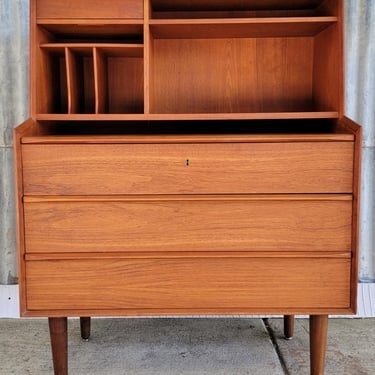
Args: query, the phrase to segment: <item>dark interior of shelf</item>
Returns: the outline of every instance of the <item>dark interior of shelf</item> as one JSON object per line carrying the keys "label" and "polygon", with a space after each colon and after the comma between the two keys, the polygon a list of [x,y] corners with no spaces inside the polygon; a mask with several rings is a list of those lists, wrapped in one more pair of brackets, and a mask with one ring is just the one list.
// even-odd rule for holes
{"label": "dark interior of shelf", "polygon": [[335,125],[337,121],[333,119],[320,119],[318,120],[308,119],[302,120],[218,120],[190,121],[186,120],[180,121],[115,121],[108,122],[98,121],[85,121],[73,122],[69,121],[47,122],[41,122],[49,135],[111,135],[142,134],[156,135],[159,134],[263,134],[267,133],[278,134],[330,134],[335,132]]}
{"label": "dark interior of shelf", "polygon": [[325,0],[316,0],[312,1],[306,0],[295,1],[291,0],[282,1],[278,0],[226,0],[212,1],[190,0],[175,1],[173,0],[151,0],[152,18],[217,18],[276,17],[284,17],[313,16],[318,14],[323,15],[319,10],[319,7]]}
{"label": "dark interior of shelf", "polygon": [[169,11],[173,10],[180,11],[198,10],[205,11],[226,10],[231,9],[240,11],[249,10],[282,10],[305,9],[313,9],[320,5],[325,0],[282,0],[284,1],[276,0],[219,0],[215,1],[205,0],[151,0],[152,9],[156,11]]}

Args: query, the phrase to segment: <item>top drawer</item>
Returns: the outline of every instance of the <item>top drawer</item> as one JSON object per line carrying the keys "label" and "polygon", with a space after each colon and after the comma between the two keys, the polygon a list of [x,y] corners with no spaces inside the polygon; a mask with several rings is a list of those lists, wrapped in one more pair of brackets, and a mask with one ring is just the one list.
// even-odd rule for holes
{"label": "top drawer", "polygon": [[123,144],[22,144],[24,195],[94,195],[123,194],[204,194],[299,193],[352,193],[353,173],[353,142],[336,141],[331,142],[239,143],[191,143]]}
{"label": "top drawer", "polygon": [[36,0],[36,10],[37,18],[48,18],[71,19],[79,18],[84,19],[101,19],[105,18],[128,19],[143,19],[143,0],[52,0]]}

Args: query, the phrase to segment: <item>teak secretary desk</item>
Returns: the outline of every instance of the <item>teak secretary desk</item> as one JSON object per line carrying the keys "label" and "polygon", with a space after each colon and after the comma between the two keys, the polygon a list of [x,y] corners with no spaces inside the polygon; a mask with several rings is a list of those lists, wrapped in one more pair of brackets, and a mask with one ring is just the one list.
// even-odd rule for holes
{"label": "teak secretary desk", "polygon": [[328,314],[355,314],[358,257],[357,246],[361,128],[344,116],[343,41],[343,1],[332,0],[31,0],[30,119],[14,130],[18,211],[21,316],[49,318],[55,374],[67,374],[67,317],[81,317],[82,336],[88,337],[90,316],[233,315],[284,314],[287,336],[291,336],[294,314],[310,315],[311,375],[323,374]]}

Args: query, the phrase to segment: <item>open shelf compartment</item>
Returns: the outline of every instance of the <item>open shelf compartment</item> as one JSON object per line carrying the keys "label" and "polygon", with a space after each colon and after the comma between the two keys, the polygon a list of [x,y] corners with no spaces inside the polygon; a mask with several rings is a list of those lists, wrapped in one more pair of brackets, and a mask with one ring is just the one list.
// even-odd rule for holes
{"label": "open shelf compartment", "polygon": [[143,113],[143,45],[133,44],[51,43],[41,44],[42,56],[41,63],[43,70],[51,72],[49,77],[58,77],[60,81],[52,80],[46,80],[45,85],[51,84],[48,89],[50,106],[46,109],[46,113],[85,114],[120,113]]}
{"label": "open shelf compartment", "polygon": [[152,52],[150,66],[150,113],[234,113],[337,112],[341,111],[339,91],[342,83],[339,66],[339,52],[335,46],[338,42],[335,23],[315,36],[283,37],[221,37],[209,38],[205,34],[198,38],[161,36],[151,28],[152,42]]}

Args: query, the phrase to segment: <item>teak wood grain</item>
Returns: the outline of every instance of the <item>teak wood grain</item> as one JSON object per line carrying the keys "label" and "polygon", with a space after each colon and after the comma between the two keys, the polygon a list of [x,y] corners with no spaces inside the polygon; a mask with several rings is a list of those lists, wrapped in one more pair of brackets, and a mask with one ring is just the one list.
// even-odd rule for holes
{"label": "teak wood grain", "polygon": [[[197,39],[163,39],[153,38],[153,48],[151,98],[150,113],[182,113],[253,112],[310,111],[311,105],[313,38],[258,38],[242,38],[208,39],[201,37]],[[166,79],[166,76],[175,76],[179,79]],[[288,71],[293,71],[294,75],[289,75]],[[232,56],[239,56],[235,60]]]}
{"label": "teak wood grain", "polygon": [[25,194],[54,195],[141,194],[201,194],[286,193],[348,193],[353,191],[353,142],[289,143],[216,143],[206,144],[182,144],[72,145],[23,145],[23,173]]}
{"label": "teak wood grain", "polygon": [[360,209],[361,173],[362,143],[362,127],[347,117],[344,117],[340,124],[346,129],[350,130],[355,136],[355,150],[354,159],[353,182],[353,213],[352,236],[352,250],[353,254],[352,265],[352,280],[351,287],[352,305],[357,307],[357,293],[358,273],[359,251],[359,241],[360,219]]}
{"label": "teak wood grain", "polygon": [[56,0],[52,1],[48,0],[39,0],[35,2],[36,4],[36,14],[37,18],[54,18],[58,19],[65,18],[71,18],[86,19],[95,18],[99,19],[104,18],[114,18],[118,19],[135,18],[143,19],[143,0],[112,0],[108,1],[98,0]]}
{"label": "teak wood grain", "polygon": [[350,258],[325,259],[323,254],[322,258],[281,258],[247,258],[167,259],[130,259],[64,260],[34,261],[26,263],[27,281],[27,306],[29,310],[50,310],[100,309],[105,310],[119,309],[130,310],[155,309],[195,311],[194,309],[214,309],[219,313],[221,309],[231,310],[235,313],[242,310],[250,313],[257,308],[267,308],[271,305],[281,311],[285,309],[296,310],[309,306],[325,309],[334,308],[348,308],[350,300]]}
{"label": "teak wood grain", "polygon": [[334,251],[350,251],[351,242],[352,204],[351,200],[343,201],[310,199],[303,200],[287,197],[283,199],[257,200],[239,200],[222,197],[205,200],[186,199],[182,196],[177,199],[173,196],[170,200],[164,199],[131,199],[120,201],[101,199],[97,201],[82,201],[38,202],[24,204],[25,216],[26,252],[71,252],[156,251],[221,251],[264,250],[281,251],[285,250]]}

